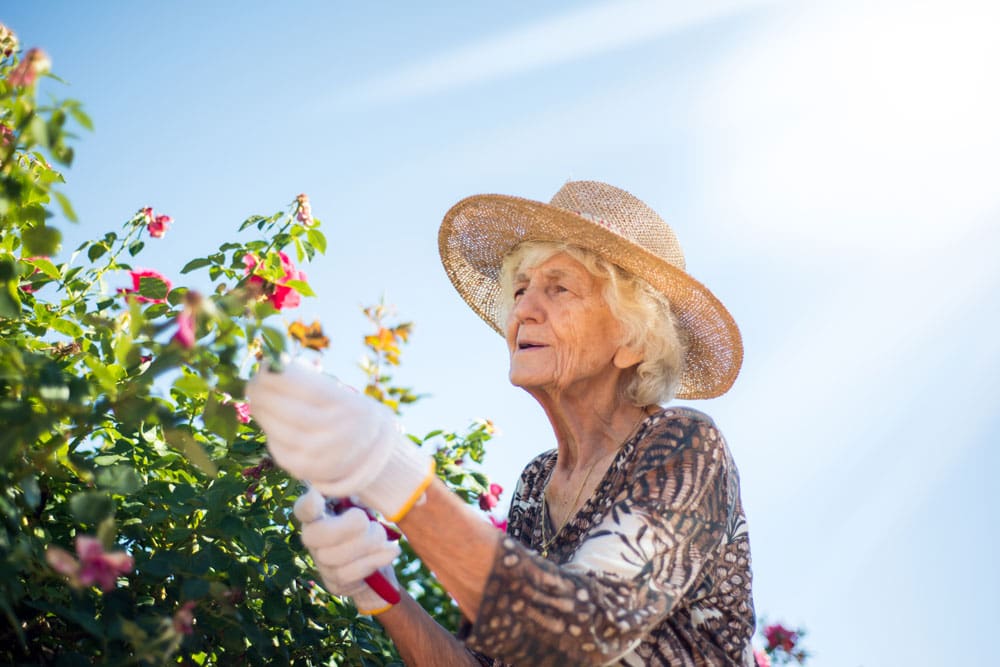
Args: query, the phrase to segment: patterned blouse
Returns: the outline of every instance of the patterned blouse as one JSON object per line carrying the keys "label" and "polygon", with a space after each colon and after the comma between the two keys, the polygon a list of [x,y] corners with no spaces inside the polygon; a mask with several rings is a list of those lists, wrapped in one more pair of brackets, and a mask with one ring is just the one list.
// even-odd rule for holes
{"label": "patterned blouse", "polygon": [[741,505],[738,474],[725,441],[709,417],[691,408],[667,408],[647,418],[633,437],[621,447],[595,493],[561,531],[544,560],[538,553],[542,540],[541,521],[547,521],[545,534],[553,535],[550,519],[541,517],[541,498],[556,461],[556,449],[537,456],[524,470],[514,494],[506,536],[493,562],[476,623],[461,632],[474,656],[485,666],[523,665],[755,665],[750,642],[756,624],[751,595],[750,551],[744,513]]}

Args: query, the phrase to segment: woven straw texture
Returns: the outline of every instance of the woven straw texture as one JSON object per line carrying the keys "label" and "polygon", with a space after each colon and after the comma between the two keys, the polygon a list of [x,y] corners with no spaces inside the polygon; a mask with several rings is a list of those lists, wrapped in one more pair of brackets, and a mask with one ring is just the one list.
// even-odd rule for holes
{"label": "woven straw texture", "polygon": [[548,204],[510,196],[491,194],[471,196],[457,203],[446,214],[439,232],[439,248],[444,267],[458,292],[482,319],[503,336],[504,323],[500,321],[500,298],[499,274],[503,257],[523,241],[560,241],[591,250],[630,273],[640,277],[667,296],[688,347],[677,397],[687,399],[709,398],[724,394],[734,383],[742,362],[743,351],[740,333],[731,315],[708,289],[686,273],[683,253],[673,230],[650,208],[628,192],[600,182],[580,181],[566,183]]}

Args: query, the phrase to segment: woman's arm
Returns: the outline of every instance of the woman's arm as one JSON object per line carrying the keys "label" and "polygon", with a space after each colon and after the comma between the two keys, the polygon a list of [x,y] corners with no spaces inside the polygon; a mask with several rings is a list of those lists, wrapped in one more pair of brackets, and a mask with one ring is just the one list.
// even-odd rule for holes
{"label": "woman's arm", "polygon": [[435,479],[426,492],[426,501],[416,506],[397,524],[421,559],[432,571],[455,600],[466,617],[474,621],[477,616],[486,582],[490,574],[503,535],[455,495],[439,480]]}
{"label": "woman's arm", "polygon": [[405,664],[411,667],[457,666],[479,667],[479,661],[470,654],[463,644],[434,620],[425,610],[403,591],[400,602],[388,610],[375,617],[383,626],[395,644]]}

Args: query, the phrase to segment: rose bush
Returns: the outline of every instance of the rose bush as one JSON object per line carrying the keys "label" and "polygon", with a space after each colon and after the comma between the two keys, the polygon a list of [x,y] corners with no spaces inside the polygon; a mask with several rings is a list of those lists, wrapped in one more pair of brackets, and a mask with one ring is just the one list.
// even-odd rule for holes
{"label": "rose bush", "polygon": [[[44,53],[32,49],[21,58],[15,34],[0,29],[0,425],[0,664],[390,664],[398,658],[378,626],[320,588],[291,519],[291,505],[302,489],[272,464],[243,398],[245,382],[257,365],[295,347],[321,349],[325,340],[319,325],[275,326],[274,316],[314,294],[300,265],[326,250],[326,238],[305,194],[274,215],[248,217],[228,244],[189,262],[176,277],[131,265],[165,233],[184,234],[185,223],[143,206],[122,225],[63,254],[53,204],[68,222],[76,221],[70,202],[57,188],[63,177],[52,165],[67,166],[72,161],[68,125],[89,129],[92,122],[73,99],[40,106],[35,91],[50,67]],[[386,306],[365,309],[375,331],[365,337],[366,393],[398,411],[419,397],[391,380],[411,325],[392,322]],[[471,504],[490,489],[487,478],[464,462],[481,461],[490,432],[478,422],[462,433],[438,431],[414,440],[434,450],[443,479]],[[398,565],[400,582],[445,626],[456,626],[457,608],[406,546]]]}

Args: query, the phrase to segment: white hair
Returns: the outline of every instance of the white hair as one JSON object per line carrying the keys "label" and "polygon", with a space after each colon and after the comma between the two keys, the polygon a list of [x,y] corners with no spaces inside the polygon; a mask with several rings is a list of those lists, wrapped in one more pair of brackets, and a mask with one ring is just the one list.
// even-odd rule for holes
{"label": "white hair", "polygon": [[564,253],[582,264],[602,285],[602,295],[612,314],[622,327],[623,337],[621,344],[640,351],[642,360],[626,374],[619,390],[621,397],[637,406],[669,402],[675,395],[683,370],[685,345],[666,296],[652,288],[645,280],[628,273],[591,251],[563,242],[527,241],[518,245],[504,257],[500,274],[502,323],[506,319],[514,305],[514,277],[517,273],[537,266],[559,253]]}

